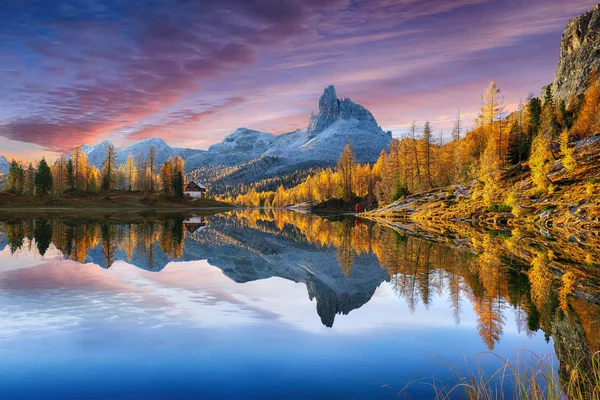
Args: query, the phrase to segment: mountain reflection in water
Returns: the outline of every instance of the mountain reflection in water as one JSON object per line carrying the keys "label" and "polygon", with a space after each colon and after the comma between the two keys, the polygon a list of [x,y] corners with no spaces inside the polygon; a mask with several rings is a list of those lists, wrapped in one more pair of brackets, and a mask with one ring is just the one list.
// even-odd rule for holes
{"label": "mountain reflection in water", "polygon": [[[600,309],[594,302],[562,293],[553,283],[552,271],[544,269],[545,263],[536,258],[532,270],[520,260],[507,257],[498,247],[510,242],[510,237],[485,232],[471,236],[473,247],[460,246],[453,242],[446,244],[411,236],[373,222],[349,217],[330,219],[284,211],[236,211],[231,213],[209,216],[172,215],[167,217],[152,216],[94,219],[58,217],[3,221],[0,230],[0,257],[7,248],[11,255],[34,253],[44,256],[49,252],[80,264],[94,264],[108,270],[117,260],[159,274],[170,263],[205,260],[234,282],[241,283],[277,278],[304,284],[310,300],[315,300],[317,313],[324,327],[333,327],[337,315],[346,315],[368,303],[383,282],[388,282],[394,293],[414,312],[420,308],[429,309],[436,299],[448,298],[447,309],[458,327],[465,310],[472,309],[476,317],[476,329],[486,348],[493,351],[501,341],[508,318],[513,318],[518,333],[530,336],[541,329],[548,341],[552,336],[559,359],[567,353],[566,347],[578,350],[577,357],[589,355],[600,348],[595,323],[600,315]],[[565,368],[565,360],[561,365],[563,376]],[[2,260],[10,265],[11,257]]]}

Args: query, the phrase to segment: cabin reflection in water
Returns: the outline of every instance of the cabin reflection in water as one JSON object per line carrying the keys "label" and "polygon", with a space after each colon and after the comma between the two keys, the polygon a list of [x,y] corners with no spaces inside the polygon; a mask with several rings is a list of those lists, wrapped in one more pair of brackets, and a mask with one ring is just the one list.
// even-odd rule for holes
{"label": "cabin reflection in water", "polygon": [[188,219],[184,221],[184,226],[187,232],[191,233],[189,234],[194,234],[199,233],[204,230],[207,226],[208,221],[206,216],[200,216],[198,217],[193,217]]}

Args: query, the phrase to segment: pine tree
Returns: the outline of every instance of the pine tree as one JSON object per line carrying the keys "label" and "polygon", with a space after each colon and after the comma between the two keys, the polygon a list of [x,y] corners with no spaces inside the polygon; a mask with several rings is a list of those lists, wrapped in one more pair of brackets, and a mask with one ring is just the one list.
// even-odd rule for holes
{"label": "pine tree", "polygon": [[414,120],[413,120],[410,131],[410,139],[412,142],[413,151],[414,159],[414,171],[416,171],[418,184],[419,189],[423,189],[419,158],[417,142],[416,133],[417,135],[416,128],[416,124]]}
{"label": "pine tree", "polygon": [[137,178],[137,171],[134,160],[133,155],[129,153],[125,168],[126,172],[127,191],[128,190],[132,191],[135,186],[136,186]]}
{"label": "pine tree", "polygon": [[531,135],[535,136],[539,130],[541,119],[542,108],[540,99],[536,97],[531,97],[528,102],[527,106],[532,130]]}
{"label": "pine tree", "polygon": [[67,188],[67,176],[66,169],[67,161],[63,153],[55,162],[52,168],[51,168],[53,176],[54,184],[54,188],[55,192],[59,193],[63,193]]}
{"label": "pine tree", "polygon": [[526,115],[527,109],[524,104],[520,102],[516,113],[516,117],[510,127],[509,133],[508,152],[507,157],[510,164],[520,164],[528,158],[531,145],[531,136],[528,129],[526,129]]}
{"label": "pine tree", "polygon": [[355,159],[351,143],[348,143],[344,149],[338,161],[337,170],[340,175],[341,192],[341,196],[344,201],[348,202],[352,200],[353,194],[353,188],[352,186],[354,169]]}
{"label": "pine tree", "polygon": [[498,189],[498,183],[500,179],[501,170],[500,169],[499,160],[497,155],[496,142],[493,137],[489,137],[487,145],[480,161],[479,178],[484,186],[484,192],[483,196],[485,204],[489,206],[493,205]]}
{"label": "pine tree", "polygon": [[554,104],[554,100],[550,85],[547,85],[545,88],[544,101],[544,106]]}
{"label": "pine tree", "polygon": [[181,157],[177,156],[172,159],[172,168],[173,170],[172,175],[174,176],[179,172],[181,172],[183,179],[183,184],[185,187],[185,162]]}
{"label": "pine tree", "polygon": [[173,192],[173,178],[174,180],[173,171],[173,161],[171,157],[163,164],[161,169],[160,174],[162,181],[163,191],[167,196]]}
{"label": "pine tree", "polygon": [[559,131],[559,127],[557,117],[556,108],[553,103],[549,103],[543,105],[540,124],[540,128],[539,132],[542,132],[548,136],[551,140],[556,138]]}
{"label": "pine tree", "polygon": [[572,132],[580,138],[584,138],[593,134],[600,133],[600,79],[598,76],[598,71],[594,71],[590,78],[590,83],[589,88],[584,98],[578,118],[573,127]]}
{"label": "pine tree", "polygon": [[25,172],[22,166],[16,161],[12,159],[9,169],[7,177],[7,181],[4,187],[3,191],[10,193],[19,194],[17,195],[23,194],[25,181]]}
{"label": "pine tree", "polygon": [[39,164],[35,176],[35,182],[36,194],[43,197],[48,195],[52,189],[53,185],[53,177],[50,169],[45,159],[42,159]]}
{"label": "pine tree", "polygon": [[495,123],[497,118],[503,112],[504,108],[500,89],[496,85],[494,81],[492,81],[482,96],[481,123],[486,124],[488,133],[486,146],[480,161],[479,179],[484,183],[484,200],[487,206],[492,205],[496,195],[501,172],[501,153],[498,148],[501,141],[501,133],[500,136],[500,142],[497,141]]}
{"label": "pine tree", "polygon": [[146,169],[147,167],[146,176],[146,183],[147,189],[150,193],[154,193],[155,189],[154,181],[154,177],[156,164],[156,148],[152,145],[149,150],[148,154],[146,158]]}
{"label": "pine tree", "polygon": [[542,131],[534,138],[532,145],[532,152],[530,158],[530,167],[532,174],[532,179],[538,190],[543,193],[549,191],[552,183],[548,176],[550,172],[553,160],[551,149],[551,144],[550,133]]}
{"label": "pine tree", "polygon": [[429,122],[426,122],[423,129],[423,135],[424,153],[427,181],[427,185],[429,189],[433,187],[432,183],[431,174],[431,152],[432,134],[432,130]]}
{"label": "pine tree", "polygon": [[460,144],[462,125],[460,110],[459,109],[457,116],[452,132],[452,146],[454,169],[454,180],[457,181],[461,177],[462,173],[461,159],[460,148]]}
{"label": "pine tree", "polygon": [[88,167],[87,171],[87,175],[85,185],[85,189],[88,191],[92,192],[96,192],[99,190],[100,186],[100,174],[99,170],[95,167],[91,166],[93,167]]}
{"label": "pine tree", "polygon": [[126,166],[125,164],[120,164],[117,169],[117,190],[123,191],[124,190],[128,190],[128,188]]}
{"label": "pine tree", "polygon": [[560,144],[561,152],[563,156],[562,163],[567,172],[571,172],[574,171],[577,165],[576,161],[574,157],[574,149],[569,146],[569,135],[568,130],[564,129],[560,136]]}
{"label": "pine tree", "polygon": [[30,162],[28,169],[27,169],[25,174],[24,193],[25,195],[32,196],[35,194],[35,184],[34,179],[36,174],[32,164]]}
{"label": "pine tree", "polygon": [[116,152],[113,144],[109,144],[106,151],[105,158],[102,168],[102,180],[101,189],[104,191],[110,191],[115,190],[117,182],[117,171]]}
{"label": "pine tree", "polygon": [[69,159],[66,165],[66,175],[67,189],[74,189],[75,187],[75,179],[74,168],[72,159],[73,158]]}
{"label": "pine tree", "polygon": [[78,146],[73,152],[71,158],[73,166],[74,179],[75,185],[74,184],[75,189],[81,191],[86,190],[88,184],[89,172],[89,166],[88,159],[87,155],[81,146]]}
{"label": "pine tree", "polygon": [[504,111],[503,97],[501,93],[501,90],[494,81],[490,81],[490,84],[482,96],[481,120],[485,128],[486,126],[488,131],[488,136],[497,140],[496,147],[499,161],[503,158],[502,153],[503,140],[502,139],[502,129],[497,129],[496,122],[502,115]]}
{"label": "pine tree", "polygon": [[183,199],[184,197],[184,180],[183,175],[181,171],[178,171],[173,179],[173,189],[176,197]]}

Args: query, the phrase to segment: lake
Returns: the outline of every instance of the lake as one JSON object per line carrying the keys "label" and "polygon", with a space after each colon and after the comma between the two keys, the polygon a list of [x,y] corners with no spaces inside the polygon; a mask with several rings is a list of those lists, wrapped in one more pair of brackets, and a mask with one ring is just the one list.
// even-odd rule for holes
{"label": "lake", "polygon": [[[326,218],[284,211],[252,210],[213,215],[173,214],[71,216],[58,213],[18,218],[3,217],[0,233],[0,393],[1,399],[161,399],[165,398],[360,399],[428,398],[434,395],[431,383],[442,386],[457,382],[457,376],[481,370],[491,374],[502,365],[499,357],[528,364],[536,357],[546,357],[550,366],[560,372],[568,364],[558,343],[568,337],[569,344],[593,352],[597,343],[591,321],[598,321],[598,305],[583,296],[569,297],[569,311],[560,311],[558,293],[541,300],[541,291],[552,293],[551,283],[540,289],[538,279],[533,281],[523,262],[506,257],[498,243],[508,248],[516,233],[483,232],[466,234],[467,239],[448,233],[415,236],[372,221],[346,217]],[[506,382],[502,388],[510,398],[514,388]]]}

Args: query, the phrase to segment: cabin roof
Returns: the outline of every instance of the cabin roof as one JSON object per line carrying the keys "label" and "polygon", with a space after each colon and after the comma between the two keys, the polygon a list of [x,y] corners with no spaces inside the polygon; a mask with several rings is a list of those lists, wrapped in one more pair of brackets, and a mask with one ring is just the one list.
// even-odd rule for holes
{"label": "cabin roof", "polygon": [[195,184],[201,189],[207,190],[206,186],[199,182],[195,180],[193,180],[187,183],[186,188],[188,184],[193,183]]}

